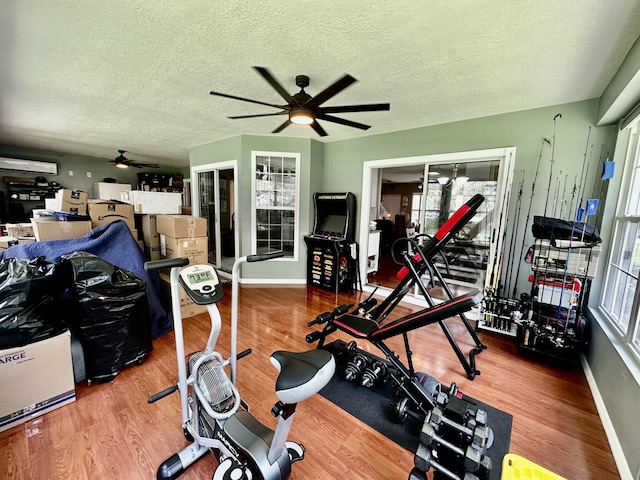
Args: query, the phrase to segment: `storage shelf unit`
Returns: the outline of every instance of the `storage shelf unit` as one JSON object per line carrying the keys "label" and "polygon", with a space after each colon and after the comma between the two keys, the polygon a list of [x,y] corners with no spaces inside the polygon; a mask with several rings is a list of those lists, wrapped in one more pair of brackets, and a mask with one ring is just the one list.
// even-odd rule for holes
{"label": "storage shelf unit", "polygon": [[573,364],[578,363],[578,355],[582,350],[586,341],[584,333],[587,319],[581,315],[584,293],[595,273],[600,252],[600,247],[582,246],[559,248],[552,246],[548,240],[537,239],[534,245],[531,280],[532,284],[531,294],[532,320],[522,324],[518,337],[522,353],[541,357],[552,361]]}
{"label": "storage shelf unit", "polygon": [[45,198],[55,198],[56,192],[63,187],[55,182],[48,182],[43,177],[35,178],[7,177],[5,175],[4,180],[7,189],[8,197],[8,209],[6,222],[18,222],[27,220],[31,215],[31,210],[35,208],[45,208]]}

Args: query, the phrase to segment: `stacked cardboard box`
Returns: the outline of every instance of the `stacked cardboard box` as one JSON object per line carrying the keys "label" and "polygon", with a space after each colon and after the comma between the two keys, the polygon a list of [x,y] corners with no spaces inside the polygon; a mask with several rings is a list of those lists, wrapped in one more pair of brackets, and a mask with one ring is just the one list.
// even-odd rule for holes
{"label": "stacked cardboard box", "polygon": [[91,231],[91,223],[89,220],[73,221],[67,221],[63,218],[57,219],[46,219],[43,217],[35,217],[31,219],[36,241],[41,241],[65,239],[82,237]]}
{"label": "stacked cardboard box", "polygon": [[121,200],[121,196],[122,192],[126,192],[131,191],[131,184],[115,183],[101,182],[97,182],[99,183],[94,183],[93,187],[94,199]]}
{"label": "stacked cardboard box", "polygon": [[[156,215],[156,229],[160,243],[160,258],[188,258],[191,265],[208,263],[208,244],[206,219],[194,216],[174,214],[176,215]],[[207,311],[205,306],[195,304],[181,288],[180,290],[180,300],[182,317],[187,318]],[[169,276],[161,272],[160,276],[163,286],[163,291],[169,293]]]}
{"label": "stacked cardboard box", "polygon": [[109,200],[95,199],[88,202],[88,211],[91,222],[92,228],[117,220],[124,220],[131,231],[136,233],[135,237],[137,238],[137,232],[135,232],[135,222],[133,206],[130,204],[115,200]]}
{"label": "stacked cardboard box", "polygon": [[125,191],[121,192],[121,200],[134,206],[134,210],[136,214],[177,214],[181,213],[182,203],[182,193],[176,192],[151,192],[145,191],[134,190],[130,191]]}
{"label": "stacked cardboard box", "polygon": [[149,260],[158,260],[161,258],[160,253],[160,238],[157,229],[157,215],[153,214],[144,214],[138,216],[139,220],[139,224],[142,231],[142,235],[144,243],[144,250],[146,255]]}
{"label": "stacked cardboard box", "polygon": [[55,205],[54,210],[67,213],[72,213],[78,215],[87,215],[88,193],[77,190],[73,190],[61,189],[56,192]]}

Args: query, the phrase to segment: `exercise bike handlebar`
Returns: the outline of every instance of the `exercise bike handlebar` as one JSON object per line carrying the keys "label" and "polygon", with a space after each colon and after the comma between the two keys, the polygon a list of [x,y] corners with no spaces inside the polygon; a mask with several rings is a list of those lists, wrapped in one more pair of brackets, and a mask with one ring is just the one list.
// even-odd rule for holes
{"label": "exercise bike handlebar", "polygon": [[168,259],[164,259],[144,262],[144,267],[145,271],[151,271],[165,268],[169,268],[185,266],[189,264],[189,258],[169,258]]}
{"label": "exercise bike handlebar", "polygon": [[274,251],[269,253],[244,256],[237,258],[234,263],[232,269],[232,297],[231,320],[231,335],[230,358],[230,372],[231,382],[235,387],[236,381],[236,366],[238,358],[237,349],[237,335],[238,313],[238,302],[239,288],[240,268],[243,263],[248,262],[252,263],[284,257],[284,251]]}
{"label": "exercise bike handlebar", "polygon": [[246,262],[256,262],[263,261],[271,259],[284,257],[284,251],[274,251],[276,252],[271,252],[264,254],[260,254],[250,255],[246,257]]}

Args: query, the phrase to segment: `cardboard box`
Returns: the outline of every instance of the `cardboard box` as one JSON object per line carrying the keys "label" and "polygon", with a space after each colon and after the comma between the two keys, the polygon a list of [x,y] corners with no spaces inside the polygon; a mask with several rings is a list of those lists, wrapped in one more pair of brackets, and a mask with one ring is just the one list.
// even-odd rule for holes
{"label": "cardboard box", "polygon": [[116,200],[90,200],[88,203],[88,212],[91,219],[91,224],[93,228],[116,220],[121,220],[125,221],[131,230],[135,230],[135,221],[133,205]]}
{"label": "cardboard box", "polygon": [[150,246],[152,247],[146,246],[144,247],[144,251],[146,255],[149,260],[159,260],[163,257],[161,257],[160,249],[160,245],[156,245],[158,246]]}
{"label": "cardboard box", "polygon": [[140,221],[143,237],[144,242],[146,247],[160,247],[160,240],[159,235],[157,229],[157,215],[146,214],[140,216]]}
{"label": "cardboard box", "polygon": [[59,239],[78,238],[88,234],[91,230],[91,221],[37,221],[37,219],[32,219],[35,237],[37,241],[55,240]]}
{"label": "cardboard box", "polygon": [[[205,305],[198,305],[187,295],[183,288],[180,288],[180,304],[181,316],[183,319],[191,317],[207,311]],[[170,305],[171,299],[170,280],[170,276],[164,273],[159,273],[161,286],[161,296],[166,299],[167,304]]]}
{"label": "cardboard box", "polygon": [[5,226],[8,236],[13,237],[34,237],[34,233],[33,228],[31,223],[19,223],[15,224],[7,223]]}
{"label": "cardboard box", "polygon": [[188,215],[176,215],[157,215],[157,230],[158,234],[174,238],[186,238],[207,237],[207,219]]}
{"label": "cardboard box", "polygon": [[121,201],[121,193],[131,191],[131,184],[102,182],[98,182],[93,184],[93,198],[97,199],[116,200]]}
{"label": "cardboard box", "polygon": [[121,201],[134,205],[134,212],[137,214],[180,214],[182,206],[182,193],[176,192],[151,192],[145,191],[133,190],[129,192],[121,192]]}
{"label": "cardboard box", "polygon": [[0,431],[6,430],[72,402],[76,399],[70,335],[68,329],[60,335],[21,347],[0,350],[0,384],[7,388],[0,389]]}
{"label": "cardboard box", "polygon": [[161,244],[160,247],[161,258],[188,258],[191,265],[208,263],[208,237],[202,237],[177,239],[164,235],[160,235]]}
{"label": "cardboard box", "polygon": [[10,247],[19,243],[19,239],[15,237],[11,236],[0,236],[0,250],[4,250]]}
{"label": "cardboard box", "polygon": [[87,215],[88,193],[77,190],[73,190],[61,189],[56,192],[56,204],[54,210],[63,212],[72,213],[79,215]]}

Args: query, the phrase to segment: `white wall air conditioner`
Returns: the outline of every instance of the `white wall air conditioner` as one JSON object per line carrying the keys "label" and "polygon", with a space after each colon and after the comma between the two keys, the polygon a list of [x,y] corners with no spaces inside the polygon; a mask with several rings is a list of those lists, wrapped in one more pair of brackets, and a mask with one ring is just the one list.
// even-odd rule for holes
{"label": "white wall air conditioner", "polygon": [[52,162],[47,162],[28,160],[0,157],[0,169],[24,171],[29,172],[45,173],[57,175],[57,164]]}

